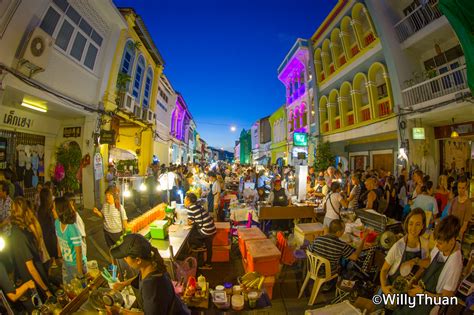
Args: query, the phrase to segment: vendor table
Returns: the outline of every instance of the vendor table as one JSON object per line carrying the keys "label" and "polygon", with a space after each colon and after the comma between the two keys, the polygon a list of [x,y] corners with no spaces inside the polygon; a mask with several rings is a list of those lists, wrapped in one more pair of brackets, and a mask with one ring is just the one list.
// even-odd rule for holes
{"label": "vendor table", "polygon": [[160,255],[168,266],[168,270],[174,280],[174,275],[172,262],[174,258],[180,254],[185,246],[185,245],[190,233],[190,229],[186,228],[185,229],[186,225],[180,224],[182,225],[173,225],[169,227],[168,238],[164,240],[152,239],[148,237],[150,230],[149,226],[142,229],[139,233],[148,238],[153,246],[158,249]]}
{"label": "vendor table", "polygon": [[260,220],[285,219],[293,219],[310,218],[315,219],[316,215],[315,208],[311,206],[288,206],[282,207],[275,206],[271,207],[261,207],[259,212],[259,216]]}
{"label": "vendor table", "polygon": [[252,220],[256,222],[259,222],[259,217],[256,210],[252,208],[233,208],[235,209],[230,209],[230,220],[239,222],[248,220],[248,215],[251,214],[252,216]]}

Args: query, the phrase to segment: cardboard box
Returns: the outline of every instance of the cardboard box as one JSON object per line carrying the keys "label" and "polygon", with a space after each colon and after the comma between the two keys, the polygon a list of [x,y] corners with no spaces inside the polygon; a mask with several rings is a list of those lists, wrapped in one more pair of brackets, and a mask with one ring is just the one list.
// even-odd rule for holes
{"label": "cardboard box", "polygon": [[215,222],[215,224],[217,231],[215,236],[214,237],[213,242],[213,246],[225,246],[230,244],[229,236],[230,232],[230,223],[228,222]]}
{"label": "cardboard box", "polygon": [[279,264],[281,256],[281,253],[278,248],[274,245],[272,241],[268,239],[262,240],[255,240],[246,242],[247,250],[247,255],[248,271],[255,271],[265,276],[273,276],[279,272]]}

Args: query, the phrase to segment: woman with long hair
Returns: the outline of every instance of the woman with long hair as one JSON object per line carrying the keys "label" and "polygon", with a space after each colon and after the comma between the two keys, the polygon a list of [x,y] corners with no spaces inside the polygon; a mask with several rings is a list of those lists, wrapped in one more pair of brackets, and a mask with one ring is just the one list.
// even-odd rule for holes
{"label": "woman with long hair", "polygon": [[385,212],[387,216],[392,217],[390,218],[395,218],[396,214],[397,204],[397,190],[395,186],[395,178],[392,176],[387,176],[386,179],[385,183],[386,183],[384,192],[386,201],[387,201],[387,208]]}
{"label": "woman with long hair", "polygon": [[56,266],[56,260],[59,256],[58,250],[57,239],[55,232],[54,221],[56,217],[54,207],[53,196],[51,190],[47,188],[43,188],[40,192],[40,205],[38,209],[37,217],[42,230],[42,235],[47,251],[49,255],[52,260],[51,262],[52,266]]}
{"label": "woman with long hair", "polygon": [[41,291],[48,297],[52,296],[51,290],[49,284],[47,274],[43,265],[38,247],[36,243],[36,239],[29,227],[31,224],[28,217],[27,202],[23,197],[16,197],[13,205],[11,215],[11,222],[12,226],[11,235],[8,240],[11,245],[9,248],[14,263],[19,274],[18,274],[23,283],[33,279]]}
{"label": "woman with long hair", "polygon": [[425,212],[419,208],[414,208],[405,219],[403,227],[406,235],[398,241],[390,248],[380,273],[380,281],[382,290],[384,294],[390,294],[392,285],[398,276],[400,276],[400,270],[406,268],[410,270],[415,266],[426,268],[429,263],[429,250],[428,241],[424,238],[422,236],[426,229],[426,219]]}
{"label": "woman with long hair", "polygon": [[139,272],[137,277],[121,282],[115,283],[113,288],[118,291],[122,290],[125,286],[131,285],[139,290],[145,315],[160,314],[166,315],[173,314],[177,314],[181,315],[190,314],[189,310],[175,293],[173,285],[167,272],[165,264],[157,249],[151,245],[149,241],[139,234],[129,234],[124,236],[122,242],[117,243],[111,250],[112,258],[119,259],[123,258],[128,265]]}

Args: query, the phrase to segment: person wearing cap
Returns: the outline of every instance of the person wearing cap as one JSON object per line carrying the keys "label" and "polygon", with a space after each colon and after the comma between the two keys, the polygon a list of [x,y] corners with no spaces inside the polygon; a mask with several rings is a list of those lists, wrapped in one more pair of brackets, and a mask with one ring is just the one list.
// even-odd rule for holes
{"label": "person wearing cap", "polygon": [[135,288],[139,289],[141,300],[141,304],[145,315],[166,314],[180,314],[178,315],[192,314],[189,310],[175,293],[173,285],[169,276],[163,259],[156,248],[152,246],[146,238],[139,234],[128,234],[123,237],[122,242],[117,243],[111,250],[111,255],[116,259],[124,259],[128,265],[139,272],[137,276],[122,282],[118,282],[113,285],[114,290],[120,291],[126,286],[131,285]]}
{"label": "person wearing cap", "polygon": [[287,190],[283,188],[281,184],[281,180],[276,180],[274,183],[274,187],[272,191],[270,193],[267,202],[273,206],[287,206],[291,204],[291,201],[290,196]]}

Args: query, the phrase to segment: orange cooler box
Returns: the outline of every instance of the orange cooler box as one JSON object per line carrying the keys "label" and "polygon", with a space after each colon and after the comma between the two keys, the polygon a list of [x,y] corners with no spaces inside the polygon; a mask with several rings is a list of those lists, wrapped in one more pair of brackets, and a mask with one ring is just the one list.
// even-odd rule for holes
{"label": "orange cooler box", "polygon": [[262,240],[267,239],[265,235],[260,229],[256,227],[251,227],[253,228],[242,228],[237,230],[238,232],[238,238],[239,248],[243,258],[247,258],[246,248],[246,244],[248,241],[257,240]]}
{"label": "orange cooler box", "polygon": [[213,246],[225,246],[229,245],[230,222],[215,222],[215,227],[216,225],[217,232],[213,240]]}
{"label": "orange cooler box", "polygon": [[229,245],[225,246],[213,246],[213,249],[212,262],[229,262],[230,258],[230,250],[231,246]]}
{"label": "orange cooler box", "polygon": [[299,223],[301,224],[296,224],[294,230],[295,239],[300,247],[303,243],[305,239],[309,241],[309,242],[313,242],[315,238],[320,236],[323,235],[323,225],[320,223]]}
{"label": "orange cooler box", "polygon": [[271,240],[266,239],[264,240],[258,240],[250,241],[246,243],[247,249],[247,258],[248,270],[258,272],[265,276],[271,276],[277,274],[279,271],[279,264],[281,253]]}

